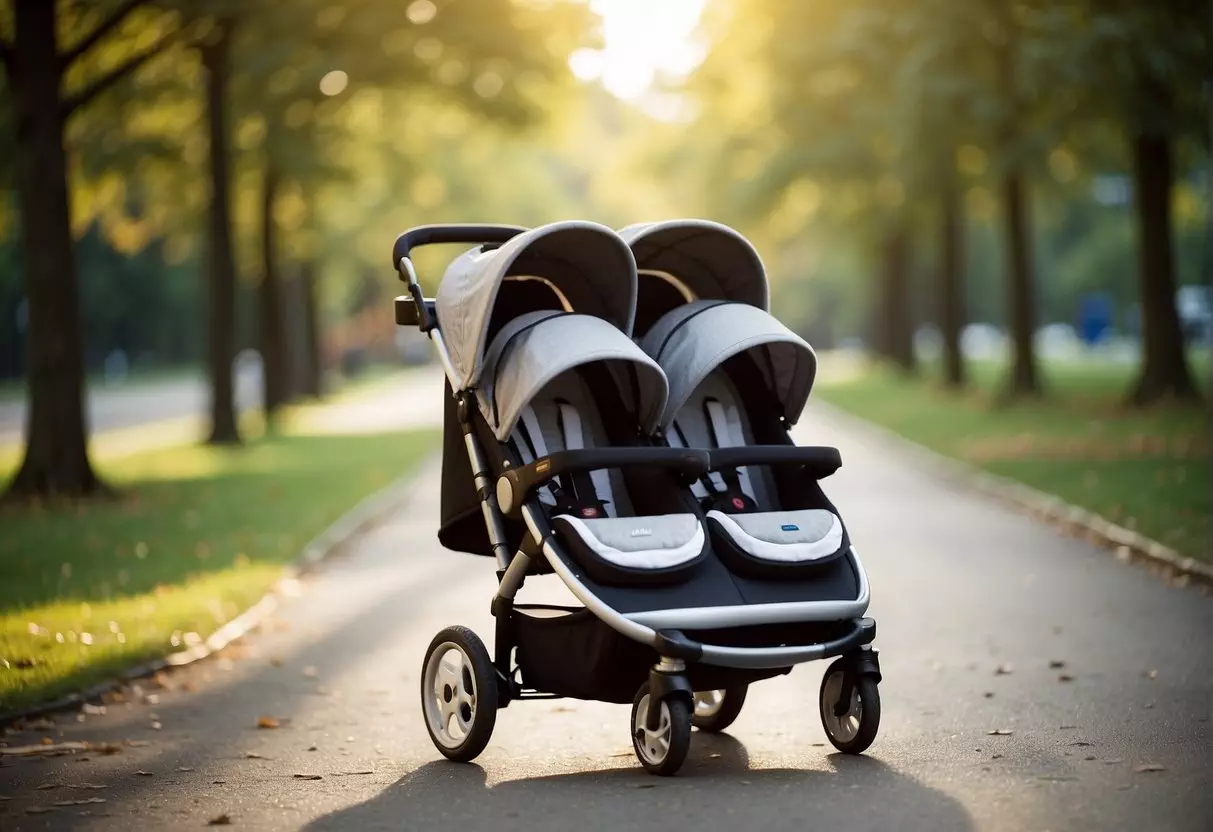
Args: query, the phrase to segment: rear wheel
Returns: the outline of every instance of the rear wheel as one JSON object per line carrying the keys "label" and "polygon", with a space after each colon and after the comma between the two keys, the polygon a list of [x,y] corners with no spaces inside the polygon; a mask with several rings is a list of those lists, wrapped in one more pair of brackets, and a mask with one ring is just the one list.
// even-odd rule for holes
{"label": "rear wheel", "polygon": [[851,754],[861,754],[872,744],[879,730],[880,714],[880,698],[876,680],[872,676],[862,675],[854,678],[849,695],[843,691],[844,675],[844,664],[841,658],[830,665],[823,677],[819,700],[820,714],[823,726],[831,743],[841,752]]}
{"label": "rear wheel", "polygon": [[739,685],[723,689],[694,693],[694,709],[692,717],[692,725],[702,731],[713,733],[724,731],[734,722],[739,715],[744,704],[748,688],[746,685]]}
{"label": "rear wheel", "polygon": [[[647,772],[661,776],[672,776],[681,767],[689,751],[691,735],[691,711],[688,701],[680,695],[669,696],[659,702],[653,702],[647,682],[639,689],[634,700],[631,718],[633,747],[637,757]],[[657,729],[649,729],[647,722],[650,707],[661,708]]]}
{"label": "rear wheel", "polygon": [[496,670],[485,646],[476,634],[466,627],[457,626],[444,629],[435,636],[425,654],[421,684],[421,698],[427,730],[437,749],[448,759],[467,763],[480,754],[489,743],[495,724],[498,696]]}

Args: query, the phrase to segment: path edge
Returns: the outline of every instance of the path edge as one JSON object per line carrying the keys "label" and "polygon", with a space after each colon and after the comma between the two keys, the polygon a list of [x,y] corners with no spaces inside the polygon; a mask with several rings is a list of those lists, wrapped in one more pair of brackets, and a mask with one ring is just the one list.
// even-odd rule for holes
{"label": "path edge", "polygon": [[293,583],[376,527],[395,509],[405,502],[415,484],[416,476],[426,469],[429,459],[421,459],[414,465],[414,470],[362,499],[303,547],[299,555],[284,568],[284,572],[255,603],[220,627],[197,645],[131,667],[109,679],[84,690],[66,695],[54,700],[15,711],[0,712],[0,729],[19,722],[79,707],[129,683],[167,669],[187,666],[212,656],[257,628],[276,610],[282,597],[287,594]]}
{"label": "path edge", "polygon": [[1115,556],[1118,561],[1145,567],[1153,575],[1174,586],[1198,585],[1208,594],[1213,588],[1213,567],[1190,557],[1183,556],[1172,549],[1135,531],[1122,527],[1091,511],[1069,503],[1054,495],[1034,489],[1015,480],[986,472],[971,464],[944,455],[880,425],[818,398],[810,405],[831,418],[888,445],[896,445],[901,453],[914,457],[931,473],[943,479],[972,488],[986,495],[1020,508],[1037,520],[1075,538],[1082,539]]}

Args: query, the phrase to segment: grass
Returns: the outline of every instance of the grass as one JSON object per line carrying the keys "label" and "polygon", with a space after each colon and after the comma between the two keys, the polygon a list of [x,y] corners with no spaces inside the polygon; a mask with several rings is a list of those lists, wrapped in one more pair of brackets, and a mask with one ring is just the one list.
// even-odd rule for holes
{"label": "grass", "polygon": [[[1004,404],[997,395],[1005,367],[993,362],[969,362],[972,390],[958,394],[943,390],[935,367],[927,367],[924,380],[908,379],[888,369],[867,368],[853,376],[822,380],[815,391],[828,402],[936,451],[1057,496],[1139,532],[1185,555],[1210,561],[1213,548],[1210,496],[1211,492],[1209,412],[1201,407],[1167,404],[1140,411],[1122,405],[1135,368],[1105,363],[1046,363],[1043,368],[1047,393],[1042,400]],[[1208,378],[1207,358],[1197,358],[1195,368],[1201,378]]]}
{"label": "grass", "polygon": [[259,598],[306,543],[362,498],[406,473],[434,443],[432,431],[389,434],[329,436],[279,435],[258,440],[241,449],[187,446],[126,456],[103,464],[101,473],[124,494],[119,500],[0,511],[0,713],[75,691],[112,676],[115,671],[201,639]]}

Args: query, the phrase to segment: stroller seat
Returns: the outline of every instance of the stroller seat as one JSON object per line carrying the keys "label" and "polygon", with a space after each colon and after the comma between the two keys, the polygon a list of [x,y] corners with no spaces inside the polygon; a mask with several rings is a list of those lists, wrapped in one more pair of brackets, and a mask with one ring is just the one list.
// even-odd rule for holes
{"label": "stroller seat", "polygon": [[[559,476],[537,491],[553,530],[575,563],[596,582],[610,586],[669,584],[687,579],[708,552],[708,537],[691,501],[676,497],[684,490],[673,486],[658,472],[647,472],[664,482],[665,488],[636,488],[638,478],[612,468]],[[522,466],[557,452],[613,447],[608,421],[615,419],[614,433],[625,431],[624,409],[611,399],[617,383],[613,374],[601,361],[596,368],[592,363],[564,371],[549,381],[522,407],[508,443]],[[536,322],[546,322],[546,338],[552,338],[552,328],[568,328],[569,337],[601,328],[593,318],[536,311],[504,326],[487,352],[491,366],[504,358],[517,360],[527,355]],[[611,340],[632,345],[616,336]]]}

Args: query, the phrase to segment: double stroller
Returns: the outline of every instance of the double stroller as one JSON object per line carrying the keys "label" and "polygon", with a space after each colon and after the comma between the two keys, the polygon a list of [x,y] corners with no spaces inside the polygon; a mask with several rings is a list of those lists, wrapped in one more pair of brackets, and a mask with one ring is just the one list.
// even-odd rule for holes
{"label": "double stroller", "polygon": [[[473,631],[456,625],[437,633],[425,654],[420,690],[426,727],[437,749],[450,760],[471,761],[487,746],[499,711],[515,700],[568,697],[632,705],[629,727],[636,756],[647,772],[670,776],[685,762],[693,730],[722,731],[739,715],[750,683],[790,672],[799,663],[838,656],[824,674],[818,703],[830,743],[845,753],[863,753],[878,733],[880,674],[866,576],[838,513],[818,485],[842,464],[837,449],[795,446],[788,433],[807,401],[817,366],[812,348],[768,313],[768,289],[762,262],[748,241],[727,226],[683,219],[613,230],[590,222],[560,222],[532,229],[491,225],[436,225],[413,228],[396,239],[392,259],[410,293],[396,299],[396,323],[420,328],[434,343],[446,375],[439,541],[448,549],[497,559],[498,588],[490,606],[496,622],[492,655]],[[424,297],[412,259],[414,248],[434,244],[473,245],[450,263],[433,300]],[[527,576],[553,572],[582,606],[526,605],[515,600]]]}

